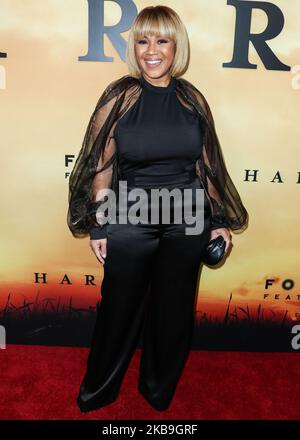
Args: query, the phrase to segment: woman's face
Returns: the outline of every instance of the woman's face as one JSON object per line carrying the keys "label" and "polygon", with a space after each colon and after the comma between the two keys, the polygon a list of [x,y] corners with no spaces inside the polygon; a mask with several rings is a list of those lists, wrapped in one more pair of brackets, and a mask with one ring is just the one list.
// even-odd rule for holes
{"label": "woman's face", "polygon": [[159,80],[159,84],[168,83],[170,78],[169,70],[172,65],[175,54],[176,46],[174,41],[169,38],[165,38],[160,36],[147,35],[142,38],[136,40],[135,45],[135,50],[137,61],[146,79],[151,80]]}

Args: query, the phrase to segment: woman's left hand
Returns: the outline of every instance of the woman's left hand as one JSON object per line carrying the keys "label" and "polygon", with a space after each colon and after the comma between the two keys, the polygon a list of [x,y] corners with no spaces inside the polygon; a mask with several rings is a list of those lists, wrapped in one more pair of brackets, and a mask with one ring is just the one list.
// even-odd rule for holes
{"label": "woman's left hand", "polygon": [[214,239],[215,238],[219,235],[222,235],[224,239],[226,242],[225,253],[227,253],[230,245],[233,246],[231,239],[231,237],[230,230],[226,228],[219,228],[211,231],[211,235],[210,240]]}

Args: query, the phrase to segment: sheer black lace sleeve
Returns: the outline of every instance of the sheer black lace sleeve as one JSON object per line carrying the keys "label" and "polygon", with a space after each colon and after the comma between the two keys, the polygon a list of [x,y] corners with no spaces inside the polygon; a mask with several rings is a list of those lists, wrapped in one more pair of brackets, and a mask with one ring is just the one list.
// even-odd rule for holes
{"label": "sheer black lace sleeve", "polygon": [[89,232],[91,239],[100,238],[106,237],[106,225],[102,210],[98,208],[106,199],[107,190],[111,188],[114,174],[116,145],[113,134],[115,123],[114,124],[115,115],[118,110],[118,95],[111,92],[113,83],[111,83],[102,94],[98,101],[95,109],[91,116],[84,138],[82,146],[69,179],[69,206],[67,220],[68,226],[72,233],[76,237],[85,237]]}
{"label": "sheer black lace sleeve", "polygon": [[211,229],[225,227],[234,231],[242,232],[248,224],[248,213],[232,180],[227,169],[218,137],[216,131],[214,119],[209,104],[201,92],[197,89],[193,87],[193,92],[202,111],[202,115],[205,120],[205,132],[203,144],[203,152],[198,164],[198,169],[202,177],[205,176],[204,180],[204,184],[209,196],[211,208]]}

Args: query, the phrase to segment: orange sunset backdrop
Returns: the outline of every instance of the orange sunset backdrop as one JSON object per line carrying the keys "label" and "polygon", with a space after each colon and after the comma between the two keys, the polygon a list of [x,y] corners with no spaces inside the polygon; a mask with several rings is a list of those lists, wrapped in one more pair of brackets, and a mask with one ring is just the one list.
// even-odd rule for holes
{"label": "orange sunset backdrop", "polygon": [[[66,155],[77,155],[91,114],[101,93],[109,82],[127,73],[127,66],[105,34],[104,39],[104,54],[113,58],[113,62],[85,62],[77,59],[87,54],[88,34],[88,3],[83,0],[66,0],[62,3],[58,0],[1,0],[0,52],[7,53],[7,57],[0,58],[1,72],[0,106],[1,118],[1,269],[0,304],[4,307],[8,298],[16,305],[35,298],[38,292],[41,297],[59,298],[66,303],[71,299],[77,307],[87,307],[99,300],[103,269],[89,247],[89,239],[75,239],[67,227],[68,176],[73,167],[65,164]],[[278,37],[267,43],[281,62],[295,68],[290,71],[267,71],[251,43],[249,49],[249,61],[257,65],[257,69],[226,68],[221,65],[232,60],[236,12],[222,0],[191,0],[187,2],[166,0],[162,3],[174,8],[186,24],[191,44],[191,60],[189,69],[185,76],[203,92],[210,105],[228,169],[249,213],[249,226],[243,234],[232,234],[234,246],[226,263],[217,269],[202,266],[197,309],[213,316],[224,316],[229,298],[232,293],[231,308],[248,306],[256,310],[259,304],[281,316],[287,311],[292,320],[296,320],[300,309],[299,249],[300,240],[299,223],[300,219],[299,198],[300,131],[298,110],[300,94],[299,76],[300,54],[298,47],[300,10],[297,0],[273,0],[283,12],[285,19],[284,29]],[[121,19],[121,10],[117,2],[105,1],[105,26],[112,26]],[[267,25],[267,16],[258,9],[253,11],[251,33],[261,33]],[[146,6],[160,4],[156,1],[134,1],[138,11]],[[265,290],[266,279],[274,280],[273,286]],[[86,285],[86,276],[90,276],[94,284]],[[40,276],[40,283],[35,283],[35,272]],[[286,280],[293,280],[293,287],[289,284],[282,284]],[[283,183],[274,177],[279,172]],[[249,181],[245,181],[247,169],[250,174]],[[42,281],[42,274],[46,274],[46,285]],[[257,182],[252,176],[257,169]],[[121,34],[126,41],[128,32]]]}

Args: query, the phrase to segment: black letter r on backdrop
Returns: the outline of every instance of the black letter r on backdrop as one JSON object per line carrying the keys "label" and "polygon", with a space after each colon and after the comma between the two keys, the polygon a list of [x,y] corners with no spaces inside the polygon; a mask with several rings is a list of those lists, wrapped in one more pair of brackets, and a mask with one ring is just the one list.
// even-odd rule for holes
{"label": "black letter r on backdrop", "polygon": [[129,30],[137,14],[137,8],[133,0],[113,0],[119,7],[121,11],[121,17],[118,23],[110,26],[104,25],[104,6],[110,2],[103,0],[87,0],[88,8],[88,52],[86,55],[78,57],[79,61],[96,61],[111,62],[115,59],[104,54],[104,35],[106,35],[120,56],[123,61],[125,61],[126,46],[126,42],[121,33]]}
{"label": "black letter r on backdrop", "polygon": [[[281,62],[267,44],[266,41],[274,38],[279,35],[284,25],[284,16],[279,7],[269,2],[259,1],[233,0],[227,0],[227,4],[236,7],[236,22],[234,42],[234,48],[232,61],[228,63],[223,63],[223,67],[236,67],[241,68],[256,69],[258,65],[248,62],[249,42],[251,41],[263,63],[266,69],[271,70],[277,70],[290,71],[291,67]],[[262,9],[266,14],[268,19],[267,28],[259,34],[254,34],[250,32],[251,26],[251,15],[254,8]]]}

